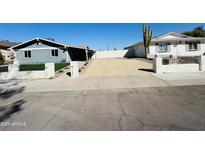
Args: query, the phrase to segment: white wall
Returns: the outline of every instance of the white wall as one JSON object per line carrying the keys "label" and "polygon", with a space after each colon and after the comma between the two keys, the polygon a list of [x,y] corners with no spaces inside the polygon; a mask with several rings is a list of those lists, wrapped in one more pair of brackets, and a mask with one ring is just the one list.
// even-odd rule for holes
{"label": "white wall", "polygon": [[35,79],[46,78],[50,78],[54,76],[55,74],[55,68],[54,63],[46,63],[45,66],[45,70],[37,71],[19,71],[19,66],[16,64],[9,65],[8,69],[10,70],[8,72],[4,72],[0,73],[0,78],[1,80],[14,79]]}
{"label": "white wall", "polygon": [[139,46],[135,46],[135,47],[123,50],[118,50],[102,51],[96,51],[94,55],[93,54],[92,59],[102,59],[106,58],[104,59],[109,58],[130,58],[145,57],[145,53],[143,45],[137,45]]}
{"label": "white wall", "polygon": [[175,64],[163,65],[162,62],[162,58],[158,58],[160,57],[154,59],[153,64],[153,68],[154,72],[159,73],[167,73],[180,72],[178,73],[185,72],[194,72],[205,71],[205,57],[203,56],[198,57],[199,59],[199,63],[197,64],[193,63],[187,64]]}
{"label": "white wall", "polygon": [[178,73],[187,72],[199,72],[199,64],[174,64],[170,65],[161,65],[160,72],[157,73],[165,73],[180,72]]}
{"label": "white wall", "polygon": [[127,52],[127,50],[113,50],[109,51],[96,51],[94,55],[93,54],[92,59],[98,59],[113,58],[123,58]]}
{"label": "white wall", "polygon": [[136,58],[134,57],[144,58],[145,57],[145,53],[144,46],[142,45],[136,45],[138,46],[134,46],[130,48],[129,48],[125,56],[125,57],[130,58]]}

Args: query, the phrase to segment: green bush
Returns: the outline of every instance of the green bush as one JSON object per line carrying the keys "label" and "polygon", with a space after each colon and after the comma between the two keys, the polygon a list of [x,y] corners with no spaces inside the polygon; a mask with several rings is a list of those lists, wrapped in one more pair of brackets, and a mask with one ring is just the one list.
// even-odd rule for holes
{"label": "green bush", "polygon": [[19,68],[19,71],[36,71],[45,70],[45,64],[21,64]]}
{"label": "green bush", "polygon": [[8,72],[8,66],[0,66],[0,72]]}
{"label": "green bush", "polygon": [[57,71],[69,65],[69,63],[55,63],[55,71]]}

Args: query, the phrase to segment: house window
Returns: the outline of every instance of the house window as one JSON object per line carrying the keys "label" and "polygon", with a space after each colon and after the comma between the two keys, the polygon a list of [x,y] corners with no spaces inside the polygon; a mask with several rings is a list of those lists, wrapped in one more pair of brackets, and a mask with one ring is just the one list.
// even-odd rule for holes
{"label": "house window", "polygon": [[55,49],[51,50],[52,57],[53,56],[57,57],[58,55],[58,50],[56,49]]}
{"label": "house window", "polygon": [[168,45],[167,43],[159,43],[158,47],[159,45],[159,53],[167,52],[168,50],[167,44]]}
{"label": "house window", "polygon": [[31,51],[29,49],[28,51],[24,51],[24,57],[26,58],[30,58],[31,56]]}
{"label": "house window", "polygon": [[198,50],[198,43],[196,42],[190,42],[188,43],[189,49],[188,47],[189,51],[194,51]]}

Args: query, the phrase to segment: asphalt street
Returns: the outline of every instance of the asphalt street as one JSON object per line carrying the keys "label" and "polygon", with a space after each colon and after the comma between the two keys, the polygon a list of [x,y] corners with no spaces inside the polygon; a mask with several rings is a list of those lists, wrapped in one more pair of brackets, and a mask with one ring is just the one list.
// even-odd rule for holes
{"label": "asphalt street", "polygon": [[93,131],[97,130],[102,131],[118,131],[122,130],[126,131],[149,130],[205,130],[205,86],[179,86],[175,87],[169,86],[164,87],[158,87],[121,89],[99,90],[88,90],[48,92],[37,92],[23,93],[24,89],[23,87],[9,89],[0,91],[0,130],[76,130]]}

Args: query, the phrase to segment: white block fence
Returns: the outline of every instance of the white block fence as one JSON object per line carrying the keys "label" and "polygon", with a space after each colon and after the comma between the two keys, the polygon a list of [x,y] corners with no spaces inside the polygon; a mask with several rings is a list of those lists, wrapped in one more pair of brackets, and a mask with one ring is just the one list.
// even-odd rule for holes
{"label": "white block fence", "polygon": [[92,59],[99,59],[114,58],[124,58],[124,57],[128,50],[112,50],[108,51],[96,51],[94,55],[93,54]]}
{"label": "white block fence", "polygon": [[8,72],[0,72],[0,78],[1,80],[14,79],[32,79],[49,78],[54,77],[55,73],[55,67],[54,63],[45,63],[45,70],[28,71],[19,71],[19,67],[18,63],[16,63],[8,65]]}
{"label": "white block fence", "polygon": [[205,71],[205,56],[201,55],[196,57],[197,63],[193,63],[179,64],[178,63],[174,64],[163,64],[162,62],[163,58],[159,57],[154,58],[153,63],[153,68],[154,72],[159,73],[164,73],[181,72],[194,72]]}

